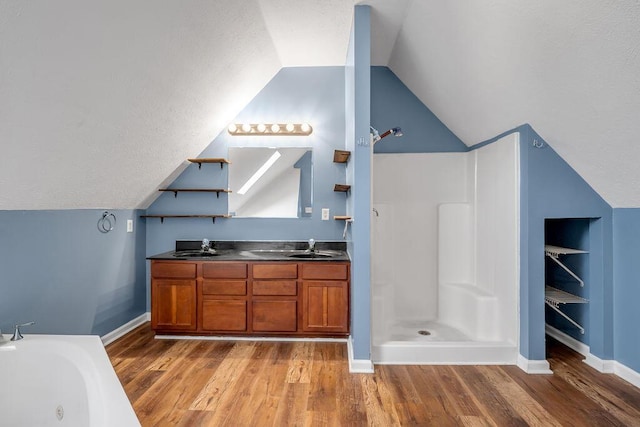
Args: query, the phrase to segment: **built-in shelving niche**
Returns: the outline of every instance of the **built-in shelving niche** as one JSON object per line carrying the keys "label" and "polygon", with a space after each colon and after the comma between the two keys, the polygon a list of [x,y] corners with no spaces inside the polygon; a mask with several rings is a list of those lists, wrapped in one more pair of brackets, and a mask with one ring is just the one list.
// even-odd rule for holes
{"label": "built-in shelving niche", "polygon": [[589,264],[590,260],[589,247],[589,233],[590,219],[586,218],[545,219],[545,321],[547,325],[579,341],[587,343],[586,339],[589,322],[589,303],[588,298],[591,285],[589,278]]}

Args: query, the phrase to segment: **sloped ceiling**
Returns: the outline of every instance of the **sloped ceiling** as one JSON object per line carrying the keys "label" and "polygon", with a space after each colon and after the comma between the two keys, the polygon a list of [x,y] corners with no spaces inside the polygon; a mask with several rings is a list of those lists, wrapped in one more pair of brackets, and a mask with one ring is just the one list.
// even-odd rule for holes
{"label": "sloped ceiling", "polygon": [[530,123],[612,206],[640,207],[640,151],[634,137],[640,133],[640,3],[636,0],[537,1],[509,0],[474,2],[438,0],[228,0],[200,1],[144,0],[130,1],[34,0],[27,2],[0,0],[0,209],[145,208],[160,186],[185,168],[185,158],[197,156],[224,127],[283,66],[344,65],[354,3],[372,5],[372,64],[389,66],[416,95],[469,146],[524,123]]}
{"label": "sloped ceiling", "polygon": [[472,145],[527,122],[613,207],[640,207],[640,145],[638,141],[640,129],[640,3],[636,0],[588,0],[554,1],[492,0],[479,2],[435,0],[410,2],[389,63],[391,69],[466,145]]}
{"label": "sloped ceiling", "polygon": [[190,1],[131,1],[37,0],[25,2],[5,1],[0,2],[0,139],[2,143],[0,166],[0,209],[132,208],[144,205],[162,182],[182,169],[186,158],[197,156],[237,113],[282,67],[256,0]]}

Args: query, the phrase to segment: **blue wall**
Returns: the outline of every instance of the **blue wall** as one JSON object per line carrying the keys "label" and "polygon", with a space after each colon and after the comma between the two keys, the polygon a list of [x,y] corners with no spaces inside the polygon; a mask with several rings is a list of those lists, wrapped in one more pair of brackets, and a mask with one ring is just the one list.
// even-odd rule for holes
{"label": "blue wall", "polygon": [[353,153],[347,167],[347,182],[353,186],[349,195],[347,211],[354,221],[351,227],[348,244],[348,249],[352,259],[351,284],[351,334],[355,359],[370,360],[371,356],[370,323],[371,313],[370,294],[371,284],[370,265],[371,239],[370,235],[371,195],[371,164],[372,150],[369,139],[370,111],[371,107],[370,92],[370,6],[355,6],[354,19],[351,31],[345,70],[346,116],[346,148]]}
{"label": "blue wall", "polygon": [[[545,218],[589,218],[589,269],[588,273],[589,281],[585,286],[589,299],[589,326],[585,338],[592,354],[603,359],[611,359],[613,355],[612,269],[612,209],[528,124],[514,130],[520,132],[521,142],[521,238],[520,351],[523,356],[531,360],[545,360],[545,331],[544,284],[545,280],[544,237]],[[542,144],[542,148],[536,148],[535,144]]]}
{"label": "blue wall", "polygon": [[[105,234],[98,231],[97,222],[104,210],[54,210],[50,211],[0,211],[0,275],[2,294],[0,301],[0,327],[6,334],[14,323],[35,320],[37,324],[24,330],[29,333],[74,334],[105,334],[146,312],[145,299],[146,295],[144,250],[145,242],[145,228],[138,219],[140,211],[130,210],[112,210],[118,219],[114,230]],[[134,219],[134,233],[126,233],[126,219]]]}
{"label": "blue wall", "polygon": [[404,133],[402,137],[389,136],[376,143],[374,153],[381,153],[466,152],[469,148],[441,122],[402,82],[388,67],[375,66],[371,68],[371,125],[382,133],[394,127],[401,127]]}
{"label": "blue wall", "polygon": [[613,215],[614,293],[613,305],[614,309],[614,354],[617,361],[640,373],[640,341],[638,331],[640,323],[640,310],[638,310],[638,301],[640,301],[640,264],[637,259],[640,252],[640,209],[613,209]]}
{"label": "blue wall", "polygon": [[[201,153],[193,157],[227,157],[229,146],[272,146],[313,147],[313,212],[310,218],[282,218],[278,219],[256,218],[217,219],[214,225],[210,219],[167,219],[161,224],[159,219],[146,219],[147,229],[147,256],[174,249],[175,240],[183,239],[240,240],[307,240],[312,237],[318,240],[342,240],[342,221],[321,221],[321,208],[329,208],[332,215],[344,215],[346,211],[346,194],[333,192],[334,183],[345,183],[345,165],[333,163],[333,153],[335,149],[345,149],[345,122],[344,67],[297,67],[282,69],[243,110],[233,121],[237,123],[309,122],[313,127],[313,133],[307,137],[285,137],[231,136],[225,130]],[[227,212],[227,194],[221,194],[219,199],[214,195],[198,193],[179,193],[176,199],[173,193],[163,193],[147,210],[147,214],[222,214]],[[233,164],[220,168],[219,164],[203,164],[200,170],[196,164],[190,166],[168,187],[228,188],[227,167],[233,168]]]}

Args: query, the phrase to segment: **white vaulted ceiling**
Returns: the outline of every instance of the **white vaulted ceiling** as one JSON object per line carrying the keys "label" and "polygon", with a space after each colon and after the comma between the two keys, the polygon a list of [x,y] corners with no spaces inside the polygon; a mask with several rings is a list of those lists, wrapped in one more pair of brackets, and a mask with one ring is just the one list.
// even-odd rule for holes
{"label": "white vaulted ceiling", "polygon": [[466,145],[472,145],[527,122],[613,206],[640,206],[640,150],[634,139],[640,132],[640,9],[638,0],[527,1],[519,0],[456,1],[444,0],[215,0],[207,1],[137,0],[133,1],[35,0],[27,2],[0,0],[0,209],[134,208],[146,206],[160,185],[183,168],[185,158],[197,156],[282,67],[344,65],[355,3],[372,4],[372,64],[388,66]]}

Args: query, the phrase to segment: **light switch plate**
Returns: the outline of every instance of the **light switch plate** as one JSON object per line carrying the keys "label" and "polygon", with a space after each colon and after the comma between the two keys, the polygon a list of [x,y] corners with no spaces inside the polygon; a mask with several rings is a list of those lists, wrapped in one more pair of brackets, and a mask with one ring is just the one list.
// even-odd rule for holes
{"label": "light switch plate", "polygon": [[127,233],[132,233],[133,231],[133,221],[132,219],[128,219],[127,222]]}
{"label": "light switch plate", "polygon": [[322,208],[322,220],[329,220],[330,213],[330,209],[328,208]]}

